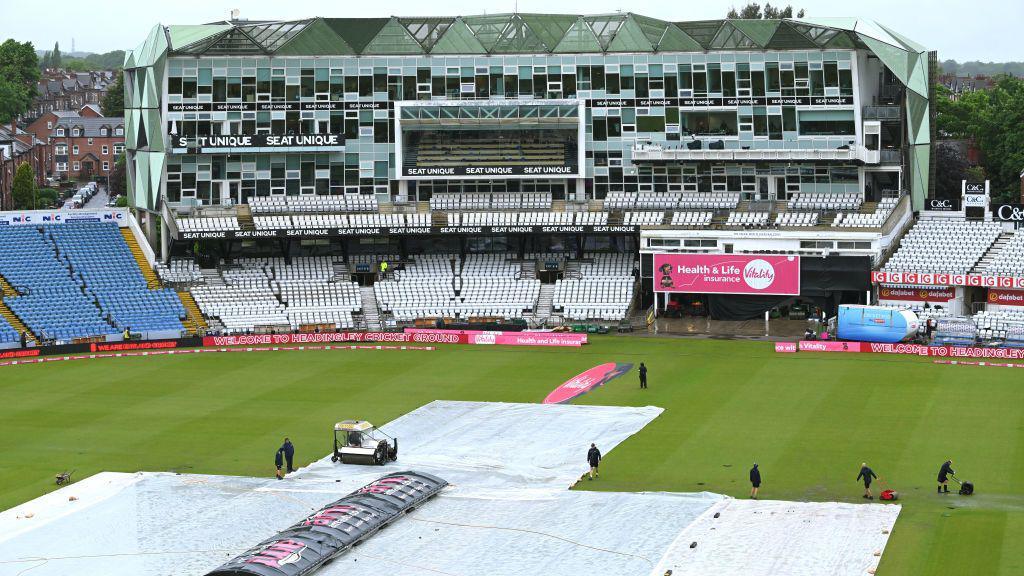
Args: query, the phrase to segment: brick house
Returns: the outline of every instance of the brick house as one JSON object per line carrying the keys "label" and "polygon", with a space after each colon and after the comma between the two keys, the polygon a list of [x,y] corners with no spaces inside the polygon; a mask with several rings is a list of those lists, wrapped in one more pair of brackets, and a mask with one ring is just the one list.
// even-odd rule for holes
{"label": "brick house", "polygon": [[13,124],[9,126],[0,126],[0,209],[5,210],[13,209],[13,203],[11,195],[16,168],[23,162],[27,162],[32,166],[35,173],[37,186],[44,186],[48,159],[47,148],[44,142],[40,140],[30,133],[19,129]]}
{"label": "brick house", "polygon": [[118,156],[124,150],[124,118],[90,117],[59,117],[49,138],[49,145],[53,156],[52,171],[53,175],[60,179],[105,181],[111,172]]}
{"label": "brick house", "polygon": [[83,106],[91,104],[98,106],[109,87],[114,83],[115,75],[113,71],[101,71],[76,73],[48,70],[37,84],[37,93],[31,109],[25,116],[29,118],[37,118],[48,112],[63,110],[80,110]]}

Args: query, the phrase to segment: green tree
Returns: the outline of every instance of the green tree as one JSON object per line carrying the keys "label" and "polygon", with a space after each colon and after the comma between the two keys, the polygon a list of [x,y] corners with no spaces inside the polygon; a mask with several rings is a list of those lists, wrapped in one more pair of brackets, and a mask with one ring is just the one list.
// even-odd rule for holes
{"label": "green tree", "polygon": [[13,91],[8,89],[2,108],[9,108],[17,111],[13,116],[21,114],[29,109],[36,93],[36,83],[40,77],[39,61],[34,48],[30,42],[21,43],[9,38],[0,45],[0,79],[4,79],[15,87]]}
{"label": "green tree", "polygon": [[972,138],[982,154],[981,164],[992,185],[993,198],[1006,200],[1019,194],[1019,174],[1024,165],[1024,80],[1008,75],[1002,75],[995,78],[991,89],[962,94],[957,101],[948,100],[948,91],[940,90],[937,104],[936,128],[942,136],[952,138]]}
{"label": "green tree", "polygon": [[0,124],[7,125],[13,119],[25,111],[22,98],[23,94],[21,87],[0,76]]}
{"label": "green tree", "polygon": [[[744,6],[739,11],[734,7],[730,8],[727,14],[727,18],[734,19],[770,19],[793,18],[793,9],[791,5],[788,5],[784,8],[773,7],[770,3],[766,3],[762,11],[760,4],[751,2]],[[796,14],[796,18],[803,18],[805,14],[805,10],[801,9]]]}
{"label": "green tree", "polygon": [[61,53],[59,47],[59,42],[55,42],[54,50],[51,53],[51,66],[54,68],[61,68],[62,64],[62,58]]}
{"label": "green tree", "polygon": [[43,56],[40,60],[40,70],[44,71],[51,67],[51,52],[46,51]]}
{"label": "green tree", "polygon": [[950,142],[945,143],[940,142],[935,145],[934,149],[936,168],[935,197],[945,199],[955,199],[961,196],[961,182],[966,178],[969,168],[968,162],[960,147]]}
{"label": "green tree", "polygon": [[17,168],[15,174],[12,187],[12,199],[16,210],[34,209],[36,194],[35,174],[31,165],[26,162],[22,162]]}
{"label": "green tree", "polygon": [[127,193],[126,182],[126,162],[124,153],[120,154],[108,179],[108,191],[110,195],[119,195],[125,198]]}
{"label": "green tree", "polygon": [[101,109],[105,117],[124,117],[124,95],[123,70],[118,70],[115,81],[108,89],[101,102]]}

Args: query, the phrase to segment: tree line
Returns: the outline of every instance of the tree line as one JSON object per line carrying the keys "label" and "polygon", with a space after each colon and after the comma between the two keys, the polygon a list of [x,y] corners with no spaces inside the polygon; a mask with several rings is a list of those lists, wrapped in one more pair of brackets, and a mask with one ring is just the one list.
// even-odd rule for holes
{"label": "tree line", "polygon": [[[936,128],[941,141],[936,144],[936,196],[948,198],[959,197],[961,180],[968,176],[972,179],[987,179],[991,181],[993,196],[1004,201],[1019,199],[1020,181],[1019,176],[1024,167],[1024,79],[1005,74],[997,76],[989,90],[962,93],[956,101],[949,98],[949,91],[941,85],[937,87],[936,102]],[[972,168],[957,148],[943,143],[942,140],[966,140],[972,140],[981,154],[978,167]]]}

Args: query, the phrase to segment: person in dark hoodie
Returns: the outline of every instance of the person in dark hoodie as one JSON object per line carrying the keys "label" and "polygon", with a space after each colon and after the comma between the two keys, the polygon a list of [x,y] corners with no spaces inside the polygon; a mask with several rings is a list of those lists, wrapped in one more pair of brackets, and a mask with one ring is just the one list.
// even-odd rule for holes
{"label": "person in dark hoodie", "polygon": [[587,459],[590,466],[589,479],[593,480],[595,476],[599,477],[598,467],[601,459],[602,458],[601,453],[596,447],[595,443],[592,443],[587,455]]}
{"label": "person in dark hoodie", "polygon": [[647,368],[642,361],[640,364],[639,370],[640,388],[643,389],[647,389]]}
{"label": "person in dark hoodie", "polygon": [[870,488],[873,479],[877,478],[877,475],[868,467],[866,463],[862,463],[862,466],[856,480],[863,480],[865,491],[863,497],[867,499],[874,499]]}
{"label": "person in dark hoodie", "polygon": [[750,496],[749,497],[756,500],[761,482],[761,475],[759,469],[758,464],[754,463],[749,473],[749,478],[752,485]]}
{"label": "person in dark hoodie", "polygon": [[283,478],[282,470],[283,460],[283,455],[284,451],[283,448],[279,448],[275,455],[276,477],[279,480]]}
{"label": "person in dark hoodie", "polygon": [[949,477],[955,474],[954,470],[951,468],[952,462],[951,460],[947,460],[942,465],[938,474],[937,479],[938,484],[937,491],[940,494],[945,493],[949,493],[947,482],[948,482]]}
{"label": "person in dark hoodie", "polygon": [[294,447],[289,438],[286,437],[280,449],[283,453],[287,464],[287,472],[289,473],[294,472],[293,463],[294,451]]}

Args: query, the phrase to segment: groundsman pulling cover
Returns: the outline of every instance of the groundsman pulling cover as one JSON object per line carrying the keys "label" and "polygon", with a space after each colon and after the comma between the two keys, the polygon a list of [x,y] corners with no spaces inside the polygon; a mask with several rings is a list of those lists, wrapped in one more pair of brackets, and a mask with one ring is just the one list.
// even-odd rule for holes
{"label": "groundsman pulling cover", "polygon": [[257,545],[211,572],[206,576],[304,576],[311,573],[355,544],[435,495],[448,484],[445,480],[429,474],[413,472],[398,472],[383,477],[328,505],[294,525]]}

